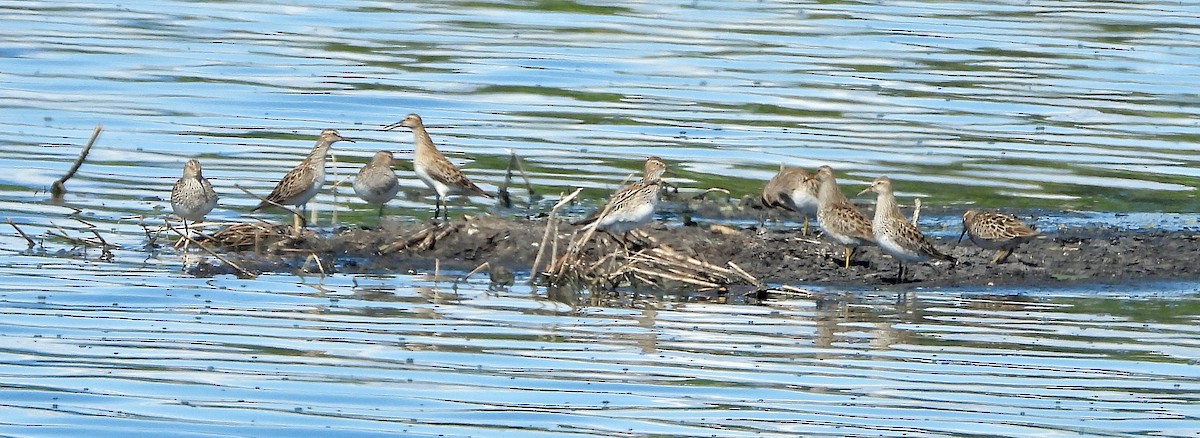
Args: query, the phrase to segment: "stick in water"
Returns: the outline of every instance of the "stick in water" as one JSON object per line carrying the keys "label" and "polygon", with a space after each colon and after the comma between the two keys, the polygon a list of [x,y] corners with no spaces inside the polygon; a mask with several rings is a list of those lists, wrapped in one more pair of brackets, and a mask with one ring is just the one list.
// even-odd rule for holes
{"label": "stick in water", "polygon": [[75,174],[86,158],[102,130],[102,124],[97,124],[89,140],[78,158],[68,172],[62,177],[53,183],[51,187],[51,193],[53,197],[60,198],[66,193],[65,182]]}

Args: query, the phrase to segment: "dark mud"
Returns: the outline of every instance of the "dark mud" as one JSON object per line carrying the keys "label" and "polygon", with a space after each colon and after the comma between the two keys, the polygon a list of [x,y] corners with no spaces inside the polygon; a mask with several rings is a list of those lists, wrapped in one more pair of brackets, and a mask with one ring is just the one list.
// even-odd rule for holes
{"label": "dark mud", "polygon": [[[223,248],[227,258],[255,272],[306,270],[310,272],[385,273],[431,272],[436,267],[445,272],[467,272],[488,261],[487,274],[502,285],[512,281],[512,272],[528,273],[540,248],[547,220],[484,215],[457,219],[436,227],[428,223],[386,221],[375,229],[341,228],[308,234],[298,239],[266,239],[253,247]],[[988,263],[995,252],[974,247],[968,239],[956,245],[957,228],[946,229],[933,238],[936,246],[959,260],[955,265],[946,262],[913,264],[901,287],[1064,285],[1095,283],[1119,283],[1148,280],[1188,280],[1200,278],[1200,234],[1194,230],[1134,230],[1092,224],[1044,230],[1044,237],[1022,245],[1004,264]],[[896,278],[896,262],[873,246],[859,249],[849,269],[840,267],[842,249],[818,235],[802,236],[798,228],[767,221],[766,227],[757,226],[757,210],[715,203],[679,211],[643,230],[660,244],[712,264],[723,265],[731,261],[765,283],[797,286],[890,287]],[[925,211],[921,223],[957,223],[962,211],[951,208]],[[560,255],[578,227],[560,222],[557,234]],[[197,276],[234,272],[227,265],[201,264],[192,269]],[[609,237],[599,234],[593,239],[591,252],[613,251],[616,246]],[[414,237],[437,233],[436,241]],[[1044,217],[1056,213],[1037,212]]]}

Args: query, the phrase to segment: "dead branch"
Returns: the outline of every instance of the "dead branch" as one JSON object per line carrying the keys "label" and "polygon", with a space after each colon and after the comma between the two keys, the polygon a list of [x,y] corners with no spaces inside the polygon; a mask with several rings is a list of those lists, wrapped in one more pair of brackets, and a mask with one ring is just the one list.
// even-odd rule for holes
{"label": "dead branch", "polygon": [[437,241],[456,231],[459,226],[449,222],[438,222],[424,228],[410,236],[379,247],[378,252],[381,254],[387,254],[411,248],[417,251],[426,251],[433,247]]}
{"label": "dead branch", "polygon": [[72,166],[64,176],[54,182],[51,187],[51,193],[53,198],[61,198],[67,191],[65,187],[65,182],[74,176],[85,160],[95,142],[102,131],[102,124],[97,124],[89,140]]}
{"label": "dead branch", "polygon": [[16,230],[18,234],[26,240],[28,245],[28,249],[31,249],[35,247],[35,241],[19,228],[11,218],[7,218],[7,223],[11,226]]}

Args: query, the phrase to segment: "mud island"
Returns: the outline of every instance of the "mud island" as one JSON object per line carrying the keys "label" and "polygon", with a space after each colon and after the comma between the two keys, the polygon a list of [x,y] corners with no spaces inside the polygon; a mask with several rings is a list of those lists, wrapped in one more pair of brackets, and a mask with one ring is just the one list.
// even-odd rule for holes
{"label": "mud island", "polygon": [[[525,278],[535,266],[543,284],[570,281],[573,285],[590,288],[651,287],[704,290],[752,290],[772,285],[886,288],[928,288],[968,286],[1060,285],[1200,278],[1200,234],[1191,230],[1125,229],[1103,224],[1068,225],[1042,230],[1043,236],[1024,243],[1003,263],[991,263],[995,251],[974,246],[968,239],[956,244],[957,230],[932,236],[933,244],[959,261],[953,264],[946,262],[911,264],[906,281],[893,286],[897,262],[872,245],[858,249],[849,268],[842,268],[843,247],[818,234],[803,236],[799,227],[770,220],[758,226],[760,211],[736,202],[709,201],[670,208],[664,219],[643,228],[627,243],[597,232],[578,251],[576,263],[564,269],[556,264],[582,236],[582,228],[555,217],[530,218],[493,215],[462,216],[441,222],[409,222],[386,220],[371,228],[347,227],[313,230],[294,238],[285,224],[241,223],[208,233],[202,242],[242,269],[253,273],[309,271],[360,273],[430,272],[436,267],[445,272],[477,270],[491,275],[494,284],[511,284],[514,272]],[[957,221],[965,208],[926,208],[921,221]],[[226,263],[215,261],[190,267],[192,274],[203,276],[238,272]],[[1057,212],[1037,211],[1016,213],[1050,218]],[[800,220],[785,213],[769,212],[769,217]],[[577,279],[570,268],[587,270],[578,275],[592,278]],[[542,275],[559,268],[558,276]]]}

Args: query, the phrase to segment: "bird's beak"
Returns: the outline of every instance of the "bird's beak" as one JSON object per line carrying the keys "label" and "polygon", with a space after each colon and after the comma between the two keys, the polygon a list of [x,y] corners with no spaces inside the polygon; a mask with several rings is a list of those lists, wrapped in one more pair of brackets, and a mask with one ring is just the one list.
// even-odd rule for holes
{"label": "bird's beak", "polygon": [[350,138],[344,137],[339,136],[341,141],[347,141],[352,143],[356,143],[356,141]]}
{"label": "bird's beak", "polygon": [[388,131],[393,130],[402,126],[403,122],[404,121],[399,121],[388,125],[386,125],[381,129],[384,131]]}
{"label": "bird's beak", "polygon": [[967,232],[967,229],[964,227],[963,231],[961,232],[956,244],[956,245],[961,244],[962,241]]}
{"label": "bird's beak", "polygon": [[873,187],[874,186],[868,186],[868,187],[858,193],[856,196],[859,196],[866,193],[871,191]]}

